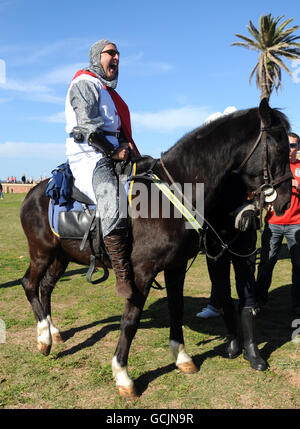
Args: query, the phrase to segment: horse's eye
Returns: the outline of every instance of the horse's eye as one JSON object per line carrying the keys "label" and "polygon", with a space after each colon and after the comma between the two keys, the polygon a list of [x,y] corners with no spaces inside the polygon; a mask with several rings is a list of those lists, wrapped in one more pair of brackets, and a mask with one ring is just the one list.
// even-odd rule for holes
{"label": "horse's eye", "polygon": [[285,147],[281,146],[283,145],[276,144],[276,149],[277,153],[282,154],[286,153],[285,152]]}

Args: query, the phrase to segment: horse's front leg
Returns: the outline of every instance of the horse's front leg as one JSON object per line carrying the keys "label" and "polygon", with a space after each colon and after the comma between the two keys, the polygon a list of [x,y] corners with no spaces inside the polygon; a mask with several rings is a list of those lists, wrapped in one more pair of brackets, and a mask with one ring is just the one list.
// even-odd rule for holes
{"label": "horse's front leg", "polygon": [[127,300],[125,306],[124,312],[121,321],[121,333],[120,337],[112,362],[112,370],[119,393],[122,397],[134,400],[138,396],[136,392],[133,380],[130,377],[128,373],[128,358],[130,346],[135,335],[138,327],[142,311],[146,298],[139,295],[136,295],[131,301]]}
{"label": "horse's front leg", "polygon": [[128,373],[127,367],[129,351],[132,341],[137,331],[141,316],[142,311],[150,289],[153,280],[157,272],[155,269],[155,264],[150,262],[143,262],[144,258],[140,258],[140,253],[132,257],[132,262],[134,269],[134,293],[132,299],[126,301],[120,327],[121,331],[119,340],[112,362],[112,370],[120,395],[125,398],[134,399],[138,396],[135,389],[134,384]]}
{"label": "horse's front leg", "polygon": [[170,346],[171,352],[175,359],[176,365],[183,373],[194,373],[199,370],[194,363],[192,359],[185,350],[182,325],[183,319],[184,304],[183,293],[183,289],[187,264],[185,263],[183,266],[172,269],[166,269],[164,273],[168,299],[168,305],[170,317]]}

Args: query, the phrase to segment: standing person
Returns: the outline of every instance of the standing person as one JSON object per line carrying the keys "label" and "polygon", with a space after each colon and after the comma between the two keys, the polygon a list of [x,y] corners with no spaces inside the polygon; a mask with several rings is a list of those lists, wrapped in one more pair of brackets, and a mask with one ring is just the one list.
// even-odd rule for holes
{"label": "standing person", "polygon": [[3,199],[4,199],[3,191],[3,187],[1,181],[0,184],[0,198]]}
{"label": "standing person", "polygon": [[103,39],[93,44],[90,50],[90,62],[88,67],[77,72],[70,85],[66,99],[66,130],[69,135],[66,144],[66,151],[71,171],[75,179],[75,185],[97,203],[97,214],[100,218],[104,242],[109,254],[116,277],[116,284],[117,294],[126,298],[130,298],[132,294],[132,270],[130,260],[130,245],[128,235],[127,217],[122,216],[120,212],[120,200],[118,179],[114,170],[115,162],[127,160],[132,153],[139,155],[132,139],[131,132],[130,114],[127,105],[114,90],[118,83],[119,60],[120,55],[115,43]]}
{"label": "standing person", "polygon": [[[209,220],[224,242],[229,245],[230,250],[225,250],[221,253],[220,241],[209,227],[206,237],[207,265],[212,287],[211,297],[222,311],[222,316],[224,320],[228,335],[228,341],[226,345],[227,356],[232,359],[238,356],[243,348],[244,352],[244,358],[249,361],[252,368],[261,371],[266,370],[267,364],[261,356],[256,343],[255,332],[255,319],[257,311],[255,272],[256,256],[255,252],[257,236],[254,206],[247,200],[247,191],[240,179],[235,176],[230,176],[229,181],[230,194],[222,198],[222,206],[215,207],[215,215]],[[238,321],[235,314],[234,302],[231,296],[231,284],[230,275],[231,263],[234,269],[237,293],[239,300],[239,312],[243,339],[241,345],[238,330]]]}
{"label": "standing person", "polygon": [[261,305],[265,305],[268,300],[268,291],[271,285],[273,269],[278,259],[283,238],[285,237],[287,241],[287,245],[290,252],[292,267],[292,278],[291,299],[292,311],[300,316],[300,202],[299,198],[300,184],[300,161],[297,160],[297,152],[299,148],[300,139],[298,135],[294,133],[288,133],[290,148],[290,167],[293,175],[292,186],[292,194],[290,208],[286,210],[284,216],[276,216],[274,211],[270,210],[265,217],[265,227],[262,235],[261,256],[257,277],[257,292]]}

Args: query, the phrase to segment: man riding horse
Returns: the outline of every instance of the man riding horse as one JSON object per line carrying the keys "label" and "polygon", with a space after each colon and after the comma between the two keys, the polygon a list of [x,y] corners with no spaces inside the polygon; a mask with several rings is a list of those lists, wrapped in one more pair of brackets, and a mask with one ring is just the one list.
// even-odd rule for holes
{"label": "man riding horse", "polygon": [[120,212],[120,200],[118,179],[114,169],[115,162],[127,160],[133,150],[139,156],[131,136],[130,114],[127,106],[118,94],[114,91],[118,81],[119,55],[116,45],[108,40],[100,40],[93,45],[90,50],[90,63],[88,68],[78,71],[72,81],[67,94],[66,103],[66,130],[69,135],[66,142],[69,165],[75,180],[75,186],[97,203],[97,214],[100,218],[104,243],[109,253],[116,278],[116,289],[119,296],[130,298],[132,293],[132,270],[130,260],[127,220]]}
{"label": "man riding horse", "polygon": [[[247,188],[265,199],[264,194],[266,188],[275,190],[274,210],[277,215],[282,215],[290,202],[292,177],[290,169],[288,136],[286,132],[289,128],[288,120],[280,111],[271,108],[265,98],[258,107],[236,112],[190,132],[163,154],[153,168],[153,160],[143,158],[137,162],[136,170],[137,174],[150,170],[165,183],[177,183],[183,187],[185,183],[204,183],[205,188],[204,203],[205,218],[209,219],[218,204],[232,190],[228,186],[228,178],[233,172],[238,175]],[[169,218],[164,218],[161,208],[158,218],[138,217],[132,207],[131,217],[132,251],[130,257],[135,280],[127,283],[134,285],[133,298],[125,300],[120,326],[120,335],[112,361],[112,370],[120,395],[134,399],[138,393],[128,371],[128,360],[131,345],[138,329],[143,309],[153,281],[159,272],[164,272],[170,320],[170,347],[177,367],[187,374],[199,370],[188,353],[184,341],[184,306],[183,289],[188,260],[196,255],[199,248],[199,236],[196,231],[186,228],[185,217],[178,218],[173,210]],[[60,238],[52,232],[49,221],[49,199],[45,192],[48,185],[47,179],[30,190],[22,204],[20,215],[22,226],[28,242],[30,263],[22,279],[22,284],[37,321],[37,347],[44,355],[48,355],[53,344],[63,339],[53,321],[51,311],[51,296],[53,289],[71,261],[88,265],[93,251],[91,244],[81,250],[81,240]],[[78,186],[86,180],[87,184],[92,183],[93,170],[99,160],[112,161],[93,150],[87,143],[77,143],[70,137],[70,159]],[[73,116],[73,124],[69,122],[68,132],[76,132],[76,126],[83,126],[76,119],[76,109],[69,105],[70,112]],[[97,83],[95,97],[108,95],[102,87],[102,81],[95,77],[92,82]],[[84,175],[76,174],[76,158],[87,170]],[[96,126],[84,135],[85,141],[92,140],[90,134],[99,133]],[[148,190],[149,208],[152,202],[149,180],[144,183]],[[118,146],[120,142],[113,136],[105,136],[109,142]],[[102,55],[111,55],[102,51],[108,48],[105,41],[98,51]],[[89,157],[93,159],[93,169],[88,170]],[[87,97],[88,92],[81,88],[81,95]],[[107,126],[101,125],[100,130],[108,130]],[[95,122],[91,120],[84,125],[89,126]],[[195,206],[196,197],[190,202]],[[75,78],[69,92],[74,88]],[[99,113],[99,104],[94,117]],[[71,148],[75,151],[71,157]],[[112,57],[118,53],[111,52]]]}

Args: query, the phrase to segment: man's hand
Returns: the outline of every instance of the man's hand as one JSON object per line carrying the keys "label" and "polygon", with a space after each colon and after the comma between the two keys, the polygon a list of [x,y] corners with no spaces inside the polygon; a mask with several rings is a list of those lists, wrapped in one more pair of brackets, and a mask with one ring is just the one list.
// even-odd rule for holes
{"label": "man's hand", "polygon": [[127,160],[127,159],[129,155],[129,144],[128,142],[124,142],[120,144],[119,148],[117,148],[113,156],[112,155],[112,159],[122,161]]}

